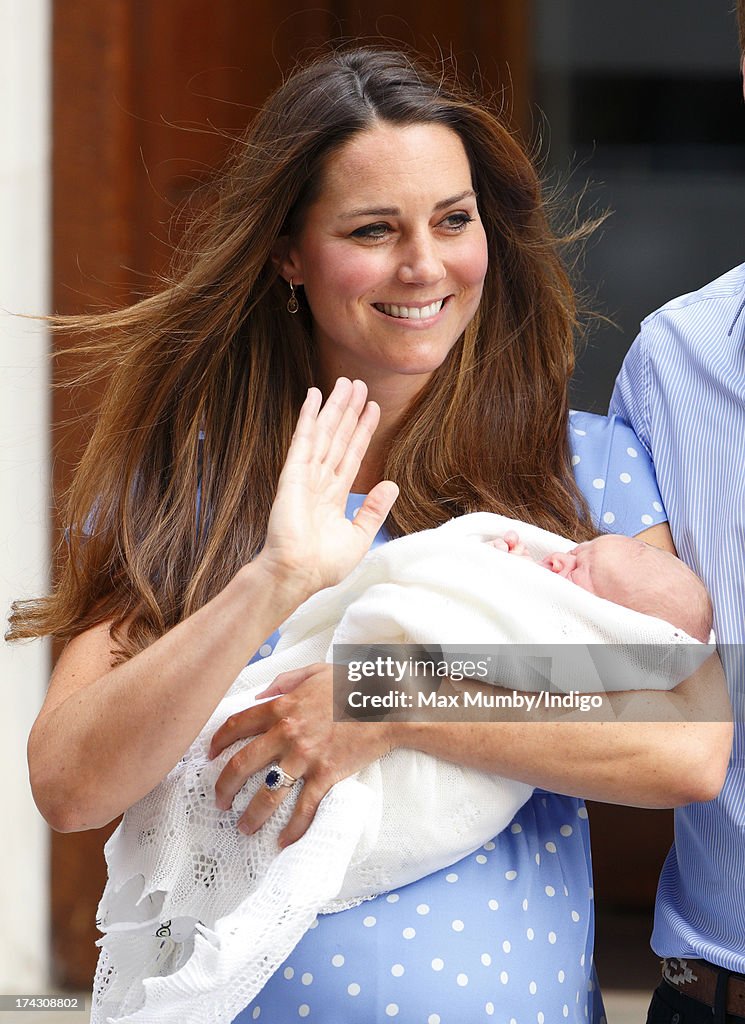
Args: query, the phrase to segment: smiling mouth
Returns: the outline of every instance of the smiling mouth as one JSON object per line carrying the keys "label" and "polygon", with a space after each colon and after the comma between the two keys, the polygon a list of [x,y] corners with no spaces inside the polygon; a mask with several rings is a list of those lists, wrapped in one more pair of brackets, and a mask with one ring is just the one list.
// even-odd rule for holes
{"label": "smiling mouth", "polygon": [[388,316],[396,318],[415,320],[426,320],[435,317],[441,310],[446,300],[441,298],[423,307],[415,306],[411,306],[383,303],[374,303],[374,308]]}

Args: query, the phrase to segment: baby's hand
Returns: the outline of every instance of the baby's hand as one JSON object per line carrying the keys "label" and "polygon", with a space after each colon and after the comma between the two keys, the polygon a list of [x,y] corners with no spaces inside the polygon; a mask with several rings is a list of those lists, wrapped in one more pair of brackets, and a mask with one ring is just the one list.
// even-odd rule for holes
{"label": "baby's hand", "polygon": [[530,555],[527,549],[515,531],[507,531],[503,537],[497,537],[487,542],[491,546],[499,550],[512,554],[527,558],[532,560]]}

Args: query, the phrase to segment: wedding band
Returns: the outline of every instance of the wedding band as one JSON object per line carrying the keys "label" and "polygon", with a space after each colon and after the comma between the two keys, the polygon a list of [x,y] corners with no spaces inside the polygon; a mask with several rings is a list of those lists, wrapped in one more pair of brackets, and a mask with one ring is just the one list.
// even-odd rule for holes
{"label": "wedding band", "polygon": [[276,791],[283,787],[290,788],[299,780],[284,771],[278,764],[271,764],[265,777],[264,784],[265,788],[271,792]]}

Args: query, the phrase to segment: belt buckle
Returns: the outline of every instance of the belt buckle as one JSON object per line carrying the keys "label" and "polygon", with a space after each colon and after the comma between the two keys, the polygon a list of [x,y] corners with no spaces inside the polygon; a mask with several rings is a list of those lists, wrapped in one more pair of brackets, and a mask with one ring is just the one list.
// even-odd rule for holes
{"label": "belt buckle", "polygon": [[665,958],[663,961],[663,978],[670,984],[679,988],[685,985],[699,980],[692,967],[687,960],[675,958]]}

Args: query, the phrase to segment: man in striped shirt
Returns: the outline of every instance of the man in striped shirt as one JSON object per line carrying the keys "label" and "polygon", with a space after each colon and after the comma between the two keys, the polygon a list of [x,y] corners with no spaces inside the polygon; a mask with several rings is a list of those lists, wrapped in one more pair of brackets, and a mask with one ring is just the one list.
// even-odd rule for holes
{"label": "man in striped shirt", "polygon": [[[694,1022],[745,1021],[745,651],[745,263],[696,292],[677,298],[646,318],[618,376],[609,411],[627,419],[651,455],[679,555],[705,582],[713,599],[715,628],[734,710],[735,724],[733,751],[725,784],[718,798],[675,810],[675,843],[665,863],[658,888],[652,946],[664,960],[662,983],[653,996],[648,1021],[687,1024]],[[745,54],[745,0],[738,0],[741,52]]]}

